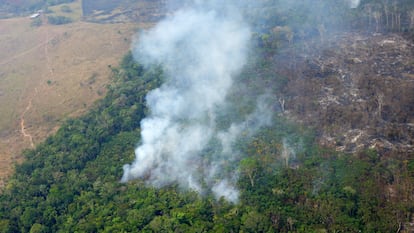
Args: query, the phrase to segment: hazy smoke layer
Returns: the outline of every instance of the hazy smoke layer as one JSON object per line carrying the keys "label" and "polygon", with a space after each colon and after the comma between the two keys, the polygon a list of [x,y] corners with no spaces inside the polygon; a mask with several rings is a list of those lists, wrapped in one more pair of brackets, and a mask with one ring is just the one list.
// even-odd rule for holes
{"label": "hazy smoke layer", "polygon": [[[167,74],[167,80],[161,87],[150,92],[147,97],[147,103],[151,114],[141,122],[142,138],[141,145],[135,150],[136,160],[130,165],[124,165],[123,182],[140,177],[146,177],[149,184],[159,187],[176,181],[182,188],[188,188],[201,192],[210,190],[218,197],[223,196],[231,201],[236,202],[238,198],[238,191],[233,187],[237,174],[221,175],[224,164],[233,159],[232,145],[242,131],[252,132],[263,124],[270,123],[270,119],[265,112],[267,108],[262,105],[266,102],[260,99],[258,109],[246,118],[246,122],[231,125],[229,129],[220,131],[216,127],[216,111],[225,104],[226,95],[232,85],[232,77],[237,74],[245,63],[250,31],[237,14],[214,10],[214,7],[198,4],[194,7],[185,9],[177,12],[140,37],[133,50],[136,59],[143,64],[162,64]],[[214,153],[214,158],[203,158],[205,150],[212,140],[218,141],[220,149]]]}

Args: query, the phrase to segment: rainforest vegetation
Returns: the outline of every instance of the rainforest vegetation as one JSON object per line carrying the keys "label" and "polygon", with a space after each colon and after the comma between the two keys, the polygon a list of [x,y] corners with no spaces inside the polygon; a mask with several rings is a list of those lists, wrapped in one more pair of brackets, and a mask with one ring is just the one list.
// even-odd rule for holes
{"label": "rainforest vegetation", "polygon": [[[399,232],[403,223],[411,221],[414,210],[412,195],[414,180],[414,159],[411,155],[404,157],[385,157],[374,149],[366,149],[357,153],[349,154],[320,146],[317,142],[318,130],[294,121],[285,116],[283,106],[277,104],[271,126],[263,128],[249,139],[240,139],[237,143],[242,158],[236,166],[239,176],[238,185],[240,196],[238,203],[231,203],[223,198],[217,200],[210,192],[200,195],[196,192],[180,189],[176,183],[159,189],[145,184],[145,177],[121,184],[122,166],[133,161],[135,148],[140,139],[140,122],[148,113],[145,96],[150,91],[160,86],[165,78],[163,68],[159,66],[145,67],[134,60],[131,52],[123,58],[119,67],[108,67],[112,72],[112,79],[105,97],[96,103],[87,114],[78,118],[68,119],[57,132],[35,148],[24,152],[25,161],[16,165],[15,172],[0,195],[0,232],[221,232]],[[248,64],[237,79],[237,89],[243,89],[243,95],[259,96],[258,90],[266,86],[276,95],[286,87],[289,78],[275,73],[271,61],[273,55],[279,53],[284,46],[315,36],[322,37],[324,32],[317,19],[306,19],[298,17],[296,21],[284,21],[279,12],[269,13],[269,8],[264,8],[260,19],[251,19],[259,29],[254,35],[257,54],[249,59]],[[354,29],[386,33],[397,32],[408,36],[414,29],[414,5],[412,1],[373,1],[363,1],[357,12],[341,12],[349,15],[346,19]],[[252,102],[240,100],[240,92],[234,90],[228,97],[234,107],[227,113],[236,115],[252,111]],[[298,27],[304,20],[311,24],[308,28]],[[220,124],[227,124],[225,116]],[[372,12],[380,12],[381,18]]]}
{"label": "rainforest vegetation", "polygon": [[[338,153],[315,145],[312,131],[292,123],[282,117],[276,116],[272,127],[263,129],[250,141],[240,146],[246,155],[240,164],[240,179],[238,183],[241,193],[240,203],[235,204],[222,200],[217,200],[211,195],[200,196],[194,192],[180,190],[175,184],[161,189],[145,186],[141,179],[125,184],[119,182],[122,172],[122,165],[132,159],[134,148],[140,135],[139,123],[146,113],[144,97],[147,92],[160,84],[164,74],[160,68],[145,70],[128,54],[119,68],[113,68],[113,82],[105,98],[83,117],[68,120],[56,134],[34,149],[25,152],[26,162],[16,166],[16,172],[0,197],[0,232],[7,232],[228,232],[318,232],[322,231],[371,232],[386,232],[398,229],[399,223],[407,219],[406,213],[412,211],[413,205],[405,200],[384,196],[384,184],[392,183],[395,179],[406,180],[395,192],[406,192],[414,178],[414,159],[407,164],[402,161],[391,159],[383,161],[375,151],[366,151],[354,156]],[[295,157],[286,162],[280,155],[283,150],[283,141],[286,137],[292,145],[301,144]]]}

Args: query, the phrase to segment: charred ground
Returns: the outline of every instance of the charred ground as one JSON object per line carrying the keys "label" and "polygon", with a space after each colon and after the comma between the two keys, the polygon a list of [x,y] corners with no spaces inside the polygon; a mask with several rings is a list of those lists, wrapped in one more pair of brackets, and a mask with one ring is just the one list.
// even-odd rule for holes
{"label": "charred ground", "polygon": [[355,152],[369,148],[376,149],[385,154],[395,153],[409,155],[413,153],[413,138],[414,108],[412,104],[414,97],[414,66],[413,62],[414,48],[412,41],[397,33],[376,33],[350,32],[330,36],[322,45],[318,42],[303,42],[299,47],[285,50],[283,53],[272,58],[273,63],[280,74],[289,78],[282,95],[285,100],[285,114],[312,126],[319,132],[321,143],[341,151]]}

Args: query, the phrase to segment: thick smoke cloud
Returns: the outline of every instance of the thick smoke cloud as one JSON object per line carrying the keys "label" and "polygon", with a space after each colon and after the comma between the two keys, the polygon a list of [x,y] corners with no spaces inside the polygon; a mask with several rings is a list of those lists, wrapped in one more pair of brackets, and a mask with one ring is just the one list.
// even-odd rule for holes
{"label": "thick smoke cloud", "polygon": [[[234,184],[237,179],[237,173],[223,174],[222,170],[228,162],[237,159],[233,156],[232,145],[242,132],[250,134],[263,125],[271,123],[265,105],[264,97],[258,100],[258,109],[246,118],[246,122],[232,124],[228,129],[220,130],[216,127],[217,111],[226,104],[226,95],[232,86],[234,76],[239,73],[246,61],[249,41],[251,34],[247,25],[242,22],[241,17],[234,12],[218,11],[209,5],[197,4],[193,7],[181,10],[161,22],[157,26],[140,37],[134,45],[133,51],[137,60],[145,65],[161,64],[165,70],[167,80],[161,87],[150,92],[146,98],[150,113],[148,117],[141,122],[142,142],[135,152],[136,157],[134,162],[130,165],[124,165],[123,182],[136,178],[145,176],[148,183],[157,187],[177,182],[181,187],[191,189],[200,192],[213,192],[218,198],[222,196],[235,203],[238,198],[238,192]],[[211,158],[204,158],[204,151],[215,140],[219,142],[214,154]]]}

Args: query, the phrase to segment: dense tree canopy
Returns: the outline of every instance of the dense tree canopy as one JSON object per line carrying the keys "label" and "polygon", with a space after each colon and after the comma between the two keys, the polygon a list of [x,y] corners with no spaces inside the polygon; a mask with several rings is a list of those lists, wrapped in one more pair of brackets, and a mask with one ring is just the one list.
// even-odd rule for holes
{"label": "dense tree canopy", "polygon": [[[299,124],[293,124],[283,115],[284,109],[282,98],[275,106],[275,115],[272,119],[272,125],[259,131],[250,138],[243,138],[237,141],[238,153],[242,154],[241,162],[233,165],[239,175],[237,185],[240,192],[240,201],[232,204],[224,199],[217,200],[211,193],[199,194],[193,191],[180,189],[176,183],[160,189],[145,185],[145,177],[126,183],[119,183],[122,173],[122,165],[133,160],[134,150],[140,139],[140,122],[147,114],[145,96],[151,90],[160,86],[164,78],[162,67],[144,67],[134,61],[130,52],[123,58],[120,67],[112,67],[112,80],[105,98],[100,101],[84,116],[66,121],[57,133],[33,149],[24,152],[25,161],[17,165],[14,174],[0,195],[0,232],[265,232],[395,232],[413,216],[414,204],[410,200],[414,182],[414,159],[384,158],[374,150],[367,150],[351,155],[320,147],[315,141],[315,131]],[[271,56],[281,45],[293,43],[304,33],[308,36],[324,33],[320,25],[316,23],[320,18],[303,18],[296,14],[293,21],[287,21],[285,17],[264,11],[258,19],[251,19],[259,29],[261,23],[266,26],[256,32],[257,50],[264,53],[253,56],[244,70],[237,79],[234,89],[228,97],[231,107],[219,120],[218,125],[229,125],[228,116],[236,119],[239,115],[251,112],[255,103],[252,99],[260,95],[264,87],[277,96],[287,84],[287,78],[276,74],[270,64]],[[398,24],[398,13],[389,13],[389,22],[383,5],[384,16],[380,20],[382,30],[404,31],[407,24]],[[374,14],[350,19],[350,23],[377,30]],[[384,1],[362,1],[361,10],[355,13],[363,15],[369,4],[378,4]],[[393,1],[399,6],[412,6],[411,1]],[[298,27],[308,21],[308,27]],[[407,9],[401,14],[408,17]]]}
{"label": "dense tree canopy", "polygon": [[[26,161],[16,167],[16,172],[0,197],[0,232],[212,232],[318,232],[322,231],[367,232],[388,232],[397,230],[399,223],[407,220],[406,212],[413,208],[413,204],[385,196],[384,184],[393,184],[396,179],[413,181],[412,161],[407,165],[403,161],[393,160],[381,161],[375,151],[368,151],[356,156],[347,156],[314,146],[314,137],[309,130],[293,125],[281,116],[275,116],[273,126],[259,132],[251,140],[240,142],[240,151],[246,155],[239,165],[240,173],[238,185],[241,192],[241,198],[238,204],[229,203],[223,199],[217,200],[210,194],[200,195],[194,192],[180,190],[175,184],[159,189],[147,186],[142,179],[125,184],[119,183],[123,164],[132,160],[134,148],[140,136],[139,122],[145,115],[145,93],[161,84],[162,72],[160,68],[145,69],[133,61],[132,54],[127,54],[119,68],[112,68],[114,77],[106,97],[101,101],[85,116],[67,121],[56,134],[34,149],[25,152]],[[287,159],[282,156],[286,142],[296,149],[295,156]]]}

